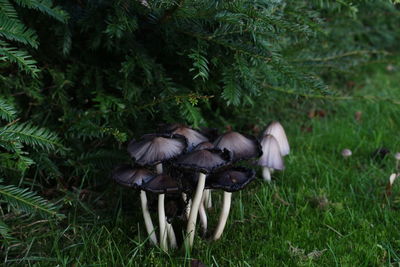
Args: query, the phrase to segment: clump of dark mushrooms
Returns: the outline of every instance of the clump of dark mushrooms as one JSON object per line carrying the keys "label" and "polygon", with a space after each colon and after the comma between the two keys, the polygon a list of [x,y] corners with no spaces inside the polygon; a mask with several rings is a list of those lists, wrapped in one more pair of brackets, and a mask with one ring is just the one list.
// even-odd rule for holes
{"label": "clump of dark mushrooms", "polygon": [[[206,209],[211,207],[211,190],[224,190],[223,201],[218,223],[211,238],[215,240],[220,238],[224,230],[230,211],[232,193],[242,189],[255,178],[255,171],[238,165],[241,162],[257,159],[259,165],[264,167],[263,175],[268,176],[271,169],[283,169],[283,156],[289,154],[289,146],[283,128],[278,122],[274,122],[266,130],[261,143],[254,137],[236,132],[230,131],[218,136],[215,129],[204,129],[200,131],[181,124],[176,124],[164,127],[160,133],[143,135],[140,140],[132,140],[128,146],[128,151],[133,161],[133,165],[122,165],[113,170],[112,177],[117,183],[140,191],[141,205],[147,233],[152,244],[159,245],[162,250],[174,249],[178,246],[173,224],[178,219],[186,221],[186,234],[182,237],[187,247],[192,248],[195,236],[197,216],[199,216],[204,237],[207,231],[207,216]],[[158,208],[159,228],[155,229],[151,219],[146,193],[158,195]],[[159,244],[155,231],[159,230]]]}

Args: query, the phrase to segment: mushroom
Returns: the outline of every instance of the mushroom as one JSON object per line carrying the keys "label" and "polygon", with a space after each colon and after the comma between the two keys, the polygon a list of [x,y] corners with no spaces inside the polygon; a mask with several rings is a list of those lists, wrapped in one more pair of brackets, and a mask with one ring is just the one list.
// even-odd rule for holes
{"label": "mushroom", "polygon": [[[207,228],[206,224],[208,223],[206,221],[207,219],[205,210],[203,210],[203,207],[207,208],[205,209],[211,209],[212,207],[212,196],[211,189],[205,189],[203,193],[204,196],[202,202],[204,202],[203,206],[200,206],[200,216],[201,222],[205,222],[205,227],[203,223],[203,229],[205,232]],[[205,142],[203,142],[197,145],[194,149],[195,150],[209,149],[214,148],[214,145],[211,143],[207,141]]]}
{"label": "mushroom", "polygon": [[398,153],[395,153],[394,158],[395,156],[396,162],[396,169],[398,169],[400,160],[400,152],[396,152]]}
{"label": "mushroom", "polygon": [[270,123],[266,130],[264,131],[263,136],[268,135],[272,135],[276,140],[278,142],[281,153],[282,156],[286,156],[290,153],[290,149],[287,137],[283,127],[278,121],[272,121],[274,122]]}
{"label": "mushroom", "polygon": [[[143,168],[133,168],[129,165],[125,164],[117,167],[112,173],[112,178],[118,183],[124,186],[131,187],[138,189],[142,186],[141,185],[151,179],[155,175],[150,171]],[[149,211],[147,201],[147,197],[145,192],[141,190],[140,194],[141,204],[143,216],[145,223],[146,229],[149,236],[152,244],[157,245],[157,239],[151,217]]]}
{"label": "mushroom", "polygon": [[213,174],[209,178],[207,186],[214,189],[221,189],[224,191],[223,200],[223,205],[220,214],[218,224],[213,235],[213,240],[218,240],[221,236],[225,227],[230,210],[232,193],[233,192],[241,190],[255,178],[255,174],[254,170],[242,167],[234,167],[234,168]]}
{"label": "mushroom", "polygon": [[279,145],[277,141],[274,136],[270,135],[266,135],[261,139],[261,144],[263,153],[261,157],[258,161],[258,165],[263,166],[263,177],[266,182],[271,182],[271,169],[284,170],[284,164]]}
{"label": "mushroom", "polygon": [[190,248],[192,247],[195,233],[196,221],[205,185],[206,178],[208,174],[213,172],[218,169],[225,166],[230,163],[231,159],[231,154],[228,150],[212,149],[205,149],[203,150],[199,150],[193,151],[187,154],[181,155],[173,164],[179,167],[197,172],[198,172],[198,176],[196,190],[193,197],[192,201],[192,205],[187,226],[187,231],[188,236],[186,240]]}
{"label": "mushroom", "polygon": [[181,124],[174,124],[168,127],[167,127],[166,131],[171,133],[174,134],[178,134],[183,136],[187,138],[188,144],[187,150],[190,151],[200,143],[208,141],[208,138],[206,137],[198,131],[195,130],[191,128]]}
{"label": "mushroom", "polygon": [[[157,174],[162,174],[163,170],[162,162],[173,159],[183,153],[187,147],[187,141],[184,136],[176,134],[148,134],[143,136],[141,140],[139,141],[132,140],[128,146],[128,152],[137,164],[142,165],[156,165]],[[164,209],[164,204],[165,194],[159,194],[158,202],[160,237],[160,246],[162,250],[167,251],[167,224]]]}
{"label": "mushroom", "polygon": [[349,149],[343,149],[341,153],[344,158],[347,158],[351,156],[352,155],[352,151]]}
{"label": "mushroom", "polygon": [[232,160],[235,161],[243,160],[251,158],[261,156],[262,152],[260,145],[256,138],[248,135],[244,135],[233,131],[231,131],[226,133],[221,136],[214,142],[214,147],[222,149],[226,149],[232,152],[233,156]]}
{"label": "mushroom", "polygon": [[[141,186],[142,190],[143,190],[157,194],[162,195],[162,198],[159,198],[158,212],[160,218],[164,218],[165,221],[166,219],[164,205],[164,199],[166,193],[180,193],[179,186],[176,180],[165,174],[158,174],[148,181]],[[171,224],[167,222],[166,227],[167,234],[169,238],[171,248],[176,248],[177,246],[176,237]],[[163,205],[160,205],[160,200],[161,199]]]}

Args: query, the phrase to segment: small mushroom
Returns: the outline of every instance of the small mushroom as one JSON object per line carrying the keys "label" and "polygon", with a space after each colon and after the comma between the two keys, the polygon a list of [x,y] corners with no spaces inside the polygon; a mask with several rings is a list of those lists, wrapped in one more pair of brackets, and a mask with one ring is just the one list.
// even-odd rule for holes
{"label": "small mushroom", "polygon": [[173,163],[175,166],[194,171],[194,172],[198,172],[198,176],[196,190],[193,197],[192,201],[192,205],[187,226],[188,242],[189,247],[192,247],[194,239],[196,225],[196,221],[205,185],[207,175],[227,165],[231,162],[231,154],[228,150],[212,149],[205,149],[203,150],[199,150],[193,151],[187,154],[182,155]]}
{"label": "small mushroom", "polygon": [[236,161],[249,159],[255,157],[259,157],[262,153],[261,147],[257,139],[251,136],[247,135],[239,134],[241,133],[231,131],[224,134],[217,139],[214,143],[214,147],[221,149],[226,149],[232,152],[233,156],[232,161]]}
{"label": "small mushroom", "polygon": [[395,153],[394,157],[396,160],[396,169],[398,169],[400,160],[400,152],[396,152],[398,153]]}
{"label": "small mushroom", "polygon": [[[143,168],[133,168],[129,165],[125,164],[117,167],[112,173],[112,178],[118,183],[124,186],[131,187],[138,189],[142,186],[142,184],[150,180],[155,175],[150,171]],[[141,190],[140,193],[141,204],[143,216],[147,232],[150,237],[151,244],[157,245],[157,239],[152,221],[148,207],[147,200],[146,192]]]}
{"label": "small mushroom", "polygon": [[208,138],[206,137],[198,131],[195,130],[191,128],[181,124],[175,124],[170,126],[165,130],[173,134],[178,134],[183,136],[186,137],[188,144],[187,150],[190,151],[200,143],[208,141]]}
{"label": "small mushroom", "polygon": [[[176,180],[165,174],[160,174],[155,176],[147,182],[142,185],[141,187],[143,190],[157,194],[159,194],[158,205],[158,210],[159,218],[163,218],[166,220],[164,204],[165,200],[165,193],[179,193],[179,186]],[[167,234],[169,238],[171,248],[176,248],[177,244],[175,234],[172,225],[166,221],[166,228]]]}
{"label": "small mushroom", "polygon": [[230,210],[232,193],[241,190],[251,182],[255,178],[255,174],[254,170],[242,167],[234,167],[234,168],[213,174],[210,176],[207,187],[215,189],[222,189],[224,192],[223,202],[223,206],[221,210],[219,219],[218,224],[215,231],[213,235],[213,240],[218,240],[221,236],[225,227]]}
{"label": "small mushroom", "polygon": [[344,158],[348,158],[348,157],[352,156],[352,151],[349,149],[343,149],[341,153]]}
{"label": "small mushroom", "polygon": [[266,182],[271,182],[271,170],[275,169],[278,170],[284,170],[284,163],[280,148],[278,142],[273,135],[266,135],[261,139],[261,144],[263,153],[261,157],[258,161],[258,165],[263,166],[263,177]]}
{"label": "small mushroom", "polygon": [[196,150],[210,149],[214,148],[214,145],[211,143],[207,141],[200,143],[193,149]]}
{"label": "small mushroom", "polygon": [[[139,141],[132,140],[128,146],[128,152],[136,163],[140,165],[156,165],[157,174],[163,174],[163,169],[162,162],[173,159],[183,153],[187,147],[187,140],[184,136],[176,134],[148,134],[143,136],[141,140]],[[157,209],[162,211],[159,215],[160,243],[161,250],[168,251],[167,242],[167,226],[164,209],[164,201],[165,197],[164,194],[159,194],[158,206],[160,207]]]}
{"label": "small mushroom", "polygon": [[282,157],[283,156],[287,156],[290,152],[290,148],[286,134],[283,127],[278,121],[273,121],[267,128],[264,132],[263,135],[272,135],[277,141],[278,142]]}

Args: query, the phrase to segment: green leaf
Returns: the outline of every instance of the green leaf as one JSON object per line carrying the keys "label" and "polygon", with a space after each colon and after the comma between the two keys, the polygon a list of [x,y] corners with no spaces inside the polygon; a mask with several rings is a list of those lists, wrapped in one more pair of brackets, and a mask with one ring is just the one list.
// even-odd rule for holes
{"label": "green leaf", "polygon": [[8,44],[0,40],[0,60],[3,61],[8,61],[14,63],[16,63],[20,69],[26,72],[32,76],[33,77],[38,77],[37,72],[38,74],[40,70],[39,70],[36,65],[37,62],[31,58],[31,57],[27,52],[14,47],[9,47]]}
{"label": "green leaf", "polygon": [[234,75],[231,73],[224,73],[223,76],[223,81],[224,85],[223,87],[222,98],[226,100],[227,101],[227,105],[231,105],[238,106],[240,103],[241,91],[236,80],[235,79]]}
{"label": "green leaf", "polygon": [[66,12],[59,7],[57,6],[53,7],[52,1],[48,0],[15,0],[16,3],[23,7],[39,11],[42,13],[47,15],[63,23],[67,22],[68,18],[68,16]]}
{"label": "green leaf", "polygon": [[57,212],[57,207],[40,196],[33,192],[28,189],[29,188],[24,189],[17,187],[13,185],[0,185],[0,197],[2,198],[13,208],[20,211],[31,214],[37,214],[44,218],[48,218],[52,217],[61,218],[65,216]]}
{"label": "green leaf", "polygon": [[16,116],[17,112],[13,105],[10,104],[0,97],[0,118],[1,118],[9,122],[16,119]]}
{"label": "green leaf", "polygon": [[[28,45],[32,46],[33,48],[37,48],[38,46],[37,36],[35,30],[29,29],[17,19],[12,19],[8,17],[3,14],[0,14],[0,36],[6,39],[19,42]],[[0,44],[2,46],[4,44]]]}
{"label": "green leaf", "polygon": [[47,129],[38,127],[33,125],[29,123],[14,123],[0,128],[0,138],[7,140],[15,140],[25,144],[47,150],[53,150],[57,147],[62,147],[60,140],[55,133],[52,132]]}

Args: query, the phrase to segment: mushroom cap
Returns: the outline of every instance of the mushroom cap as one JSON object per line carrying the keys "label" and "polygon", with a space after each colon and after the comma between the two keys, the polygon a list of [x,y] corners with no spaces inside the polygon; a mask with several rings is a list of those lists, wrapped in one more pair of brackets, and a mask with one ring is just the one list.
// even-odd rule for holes
{"label": "mushroom cap", "polygon": [[396,152],[398,153],[394,153],[396,154],[394,156],[396,160],[400,160],[400,152]]}
{"label": "mushroom cap", "polygon": [[251,169],[243,167],[234,167],[223,171],[212,174],[207,181],[207,188],[216,189],[221,189],[228,192],[233,192],[241,190],[252,181],[255,179],[255,171]]}
{"label": "mushroom cap", "polygon": [[179,185],[176,179],[174,179],[170,176],[166,174],[158,174],[160,175],[153,176],[152,179],[148,180],[147,182],[142,184],[141,189],[145,191],[157,194],[176,193],[180,192]]}
{"label": "mushroom cap", "polygon": [[282,170],[285,168],[284,165],[283,159],[278,142],[273,135],[266,135],[262,138],[261,143],[263,153],[261,157],[258,161],[258,165],[278,170]]}
{"label": "mushroom cap", "polygon": [[210,149],[214,148],[214,145],[211,143],[207,141],[200,143],[195,147],[194,146],[194,150],[197,150]]}
{"label": "mushroom cap", "polygon": [[181,155],[173,164],[178,167],[204,173],[206,174],[214,171],[227,165],[231,163],[231,154],[228,150],[224,149],[225,150],[217,149],[205,149],[201,150],[196,150],[186,154]]}
{"label": "mushroom cap", "polygon": [[174,134],[178,134],[183,136],[187,139],[188,143],[188,151],[190,151],[196,146],[200,143],[207,141],[208,141],[208,138],[206,137],[198,131],[191,128],[185,125],[179,124],[175,124],[168,127],[166,128],[167,132]]}
{"label": "mushroom cap", "polygon": [[185,137],[181,135],[175,134],[149,134],[142,136],[140,141],[132,140],[129,144],[127,149],[130,155],[137,164],[142,165],[154,165],[160,163],[164,161],[169,160],[178,156],[185,151],[187,145],[187,141]]}
{"label": "mushroom cap", "polygon": [[238,161],[261,156],[262,152],[261,146],[257,139],[252,136],[248,135],[241,134],[237,132],[232,131],[224,134],[217,139],[214,143],[216,148],[225,149],[230,150],[233,154],[233,161]]}
{"label": "mushroom cap", "polygon": [[343,149],[341,153],[343,157],[350,157],[352,155],[352,151],[349,149]]}
{"label": "mushroom cap", "polygon": [[267,135],[268,134],[274,136],[274,137],[277,141],[279,145],[282,157],[283,156],[287,156],[290,152],[290,148],[286,134],[282,125],[277,121],[272,121],[274,122],[270,123],[266,130],[264,131],[263,136]]}
{"label": "mushroom cap", "polygon": [[111,175],[114,180],[118,183],[124,186],[137,188],[139,187],[144,183],[148,181],[155,176],[155,174],[148,170],[143,168],[134,168],[127,164],[122,164],[124,165],[117,166],[113,171]]}

